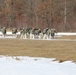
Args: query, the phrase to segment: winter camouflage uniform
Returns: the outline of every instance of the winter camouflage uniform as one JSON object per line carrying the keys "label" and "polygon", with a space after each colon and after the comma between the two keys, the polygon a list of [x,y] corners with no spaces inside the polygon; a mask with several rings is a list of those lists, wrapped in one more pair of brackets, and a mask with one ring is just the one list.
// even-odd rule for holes
{"label": "winter camouflage uniform", "polygon": [[56,31],[55,29],[51,29],[51,39],[55,39],[54,38]]}
{"label": "winter camouflage uniform", "polygon": [[26,39],[26,30],[27,29],[24,28],[20,29],[20,38],[23,39],[21,38],[25,39],[24,38]]}
{"label": "winter camouflage uniform", "polygon": [[50,37],[51,30],[48,28],[47,28],[43,30],[43,39],[49,39]]}
{"label": "winter camouflage uniform", "polygon": [[3,35],[4,38],[6,34],[6,27],[1,27],[1,31]]}
{"label": "winter camouflage uniform", "polygon": [[18,33],[17,28],[13,28],[12,31],[13,36],[17,37],[17,31]]}

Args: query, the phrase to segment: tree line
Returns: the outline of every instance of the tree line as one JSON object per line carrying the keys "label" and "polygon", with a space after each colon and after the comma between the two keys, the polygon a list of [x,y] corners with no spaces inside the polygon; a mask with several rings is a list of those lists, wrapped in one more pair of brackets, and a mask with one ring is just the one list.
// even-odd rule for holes
{"label": "tree line", "polygon": [[76,24],[75,26],[76,22],[76,1],[74,0],[0,0],[0,27],[4,26],[8,28],[16,27],[19,28],[23,28],[21,27],[29,28],[27,27],[31,28],[31,27],[44,29],[45,28],[54,28],[58,31],[66,31],[68,32],[73,31],[71,32],[76,31]]}

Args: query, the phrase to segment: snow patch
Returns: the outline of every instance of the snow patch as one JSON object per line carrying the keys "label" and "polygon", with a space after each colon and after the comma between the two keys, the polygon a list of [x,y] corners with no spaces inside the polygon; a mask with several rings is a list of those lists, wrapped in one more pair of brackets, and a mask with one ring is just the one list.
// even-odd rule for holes
{"label": "snow patch", "polygon": [[[0,56],[0,75],[76,75],[76,64],[70,61],[65,61],[67,62],[59,63],[52,60],[55,60],[55,58],[50,59],[48,58],[43,58],[29,57],[22,57],[24,56],[16,57],[10,57]],[[16,60],[17,58],[21,60]]]}

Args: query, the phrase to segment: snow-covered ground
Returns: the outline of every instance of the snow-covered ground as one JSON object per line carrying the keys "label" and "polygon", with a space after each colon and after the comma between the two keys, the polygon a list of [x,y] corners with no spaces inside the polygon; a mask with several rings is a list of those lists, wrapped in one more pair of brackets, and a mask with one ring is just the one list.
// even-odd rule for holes
{"label": "snow-covered ground", "polygon": [[3,56],[0,56],[0,75],[76,75],[76,64],[70,61],[66,61],[62,63],[60,63],[57,61],[52,61],[56,59],[53,58],[51,59],[49,58],[42,58],[28,57],[22,57],[24,56],[16,57],[9,57],[5,56],[7,57]]}
{"label": "snow-covered ground", "polygon": [[[12,57],[4,56],[0,56],[0,75],[76,75],[76,64],[71,61],[66,61],[62,63],[60,63],[57,61],[52,61],[56,59],[54,57],[53,59],[51,58],[52,59],[47,58],[43,58],[29,57],[22,57],[24,56],[18,57]],[[69,35],[76,35],[76,33],[57,33],[56,36]],[[11,37],[12,33],[11,32],[7,32],[8,35],[10,35],[10,36],[6,36],[6,38],[16,38],[12,36]],[[1,35],[0,38],[3,38]],[[17,33],[18,35],[21,33]],[[74,41],[76,41],[75,39]]]}
{"label": "snow-covered ground", "polygon": [[76,35],[76,32],[72,33],[73,32],[58,32],[56,35],[58,36],[59,35],[63,36],[61,35],[68,35],[66,36],[72,35]]}

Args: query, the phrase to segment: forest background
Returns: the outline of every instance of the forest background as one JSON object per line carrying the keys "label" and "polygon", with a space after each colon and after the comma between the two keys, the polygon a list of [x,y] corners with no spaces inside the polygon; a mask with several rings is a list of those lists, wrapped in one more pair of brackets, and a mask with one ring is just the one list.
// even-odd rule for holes
{"label": "forest background", "polygon": [[75,32],[76,30],[76,0],[0,0],[0,27],[6,26],[4,27],[9,28],[10,28],[10,29],[14,27],[17,27],[19,29],[23,27],[27,28],[30,27],[38,28],[42,29],[47,28],[55,28],[56,30],[62,32],[60,31],[69,32]]}

